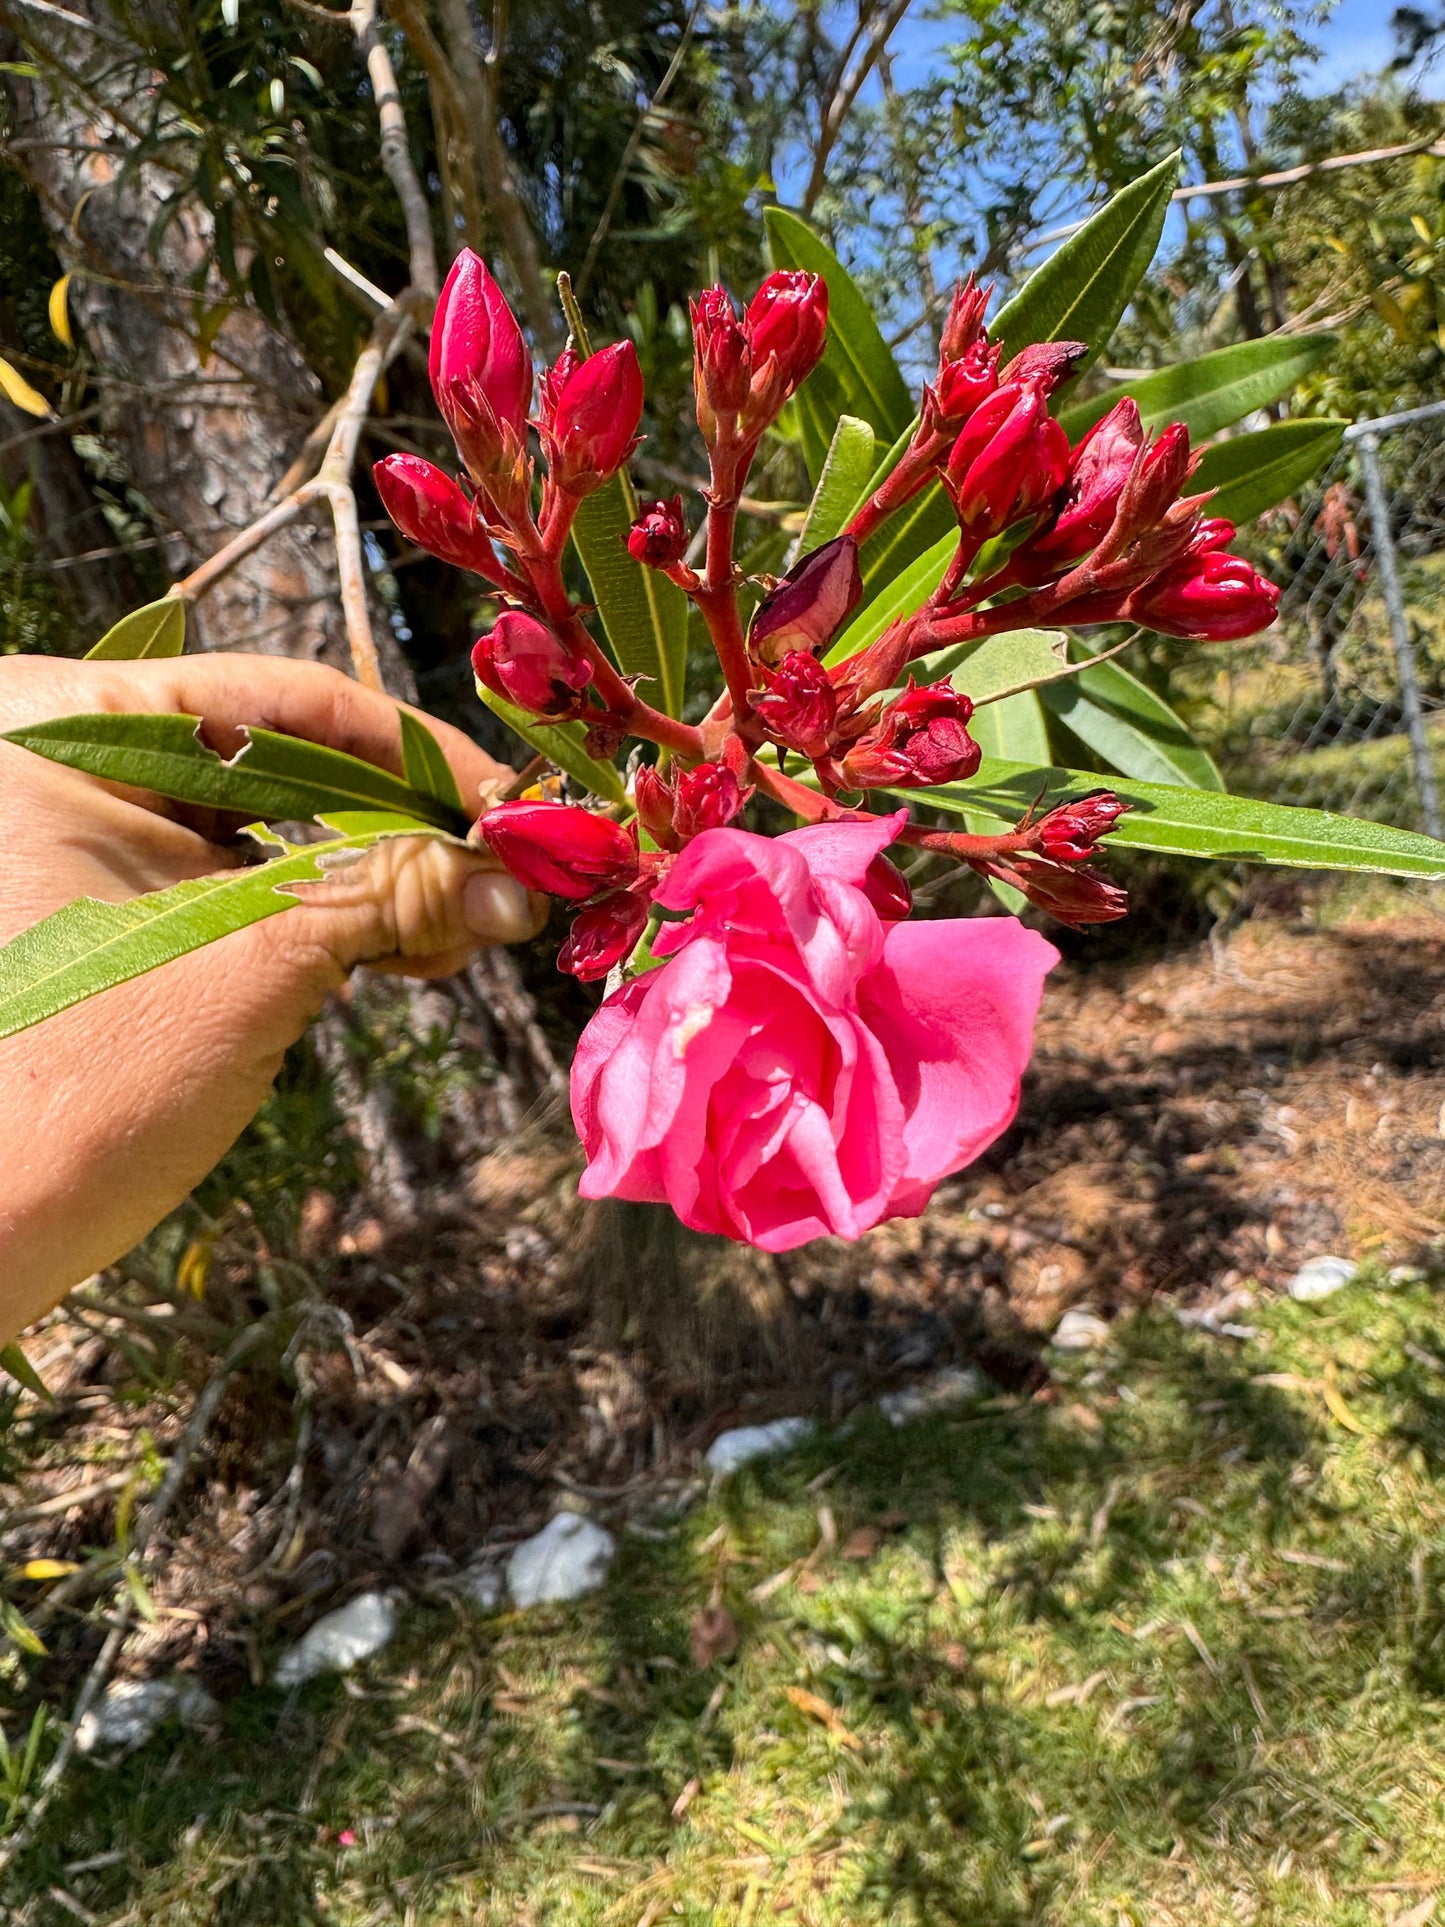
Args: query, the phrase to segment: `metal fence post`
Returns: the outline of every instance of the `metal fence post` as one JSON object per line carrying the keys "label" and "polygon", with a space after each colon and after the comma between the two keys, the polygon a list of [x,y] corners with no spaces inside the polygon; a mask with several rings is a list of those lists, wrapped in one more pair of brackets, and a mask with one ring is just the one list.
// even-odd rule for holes
{"label": "metal fence post", "polygon": [[1445,836],[1438,790],[1422,708],[1414,648],[1408,627],[1386,497],[1378,461],[1379,439],[1373,427],[1352,437],[1359,449],[1381,588],[1388,612],[1414,778],[1425,831],[1437,840]]}

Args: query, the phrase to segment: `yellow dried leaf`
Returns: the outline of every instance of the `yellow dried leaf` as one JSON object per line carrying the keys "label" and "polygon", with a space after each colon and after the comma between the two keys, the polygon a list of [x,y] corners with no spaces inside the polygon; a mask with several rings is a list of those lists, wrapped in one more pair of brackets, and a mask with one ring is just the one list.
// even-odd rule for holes
{"label": "yellow dried leaf", "polygon": [[0,391],[13,405],[30,414],[43,418],[51,417],[53,411],[47,399],[29,383],[11,363],[0,356]]}
{"label": "yellow dried leaf", "polygon": [[862,1743],[845,1725],[833,1707],[817,1695],[802,1687],[790,1686],[786,1690],[786,1696],[795,1707],[806,1715],[819,1721],[840,1744],[858,1751],[862,1750]]}
{"label": "yellow dried leaf", "polygon": [[181,1290],[198,1301],[204,1297],[212,1255],[210,1241],[198,1238],[188,1245],[177,1266],[176,1283]]}
{"label": "yellow dried leaf", "polygon": [[74,349],[74,340],[70,324],[68,309],[68,293],[71,277],[68,272],[55,282],[50,293],[48,305],[48,318],[53,333],[68,348]]}
{"label": "yellow dried leaf", "polygon": [[1353,1434],[1363,1435],[1366,1429],[1350,1410],[1339,1391],[1335,1381],[1335,1368],[1332,1361],[1326,1368],[1322,1389],[1325,1402],[1331,1414],[1342,1427]]}
{"label": "yellow dried leaf", "polygon": [[45,1581],[63,1578],[81,1570],[78,1563],[41,1557],[29,1560],[19,1567],[16,1576],[22,1580],[35,1581]]}

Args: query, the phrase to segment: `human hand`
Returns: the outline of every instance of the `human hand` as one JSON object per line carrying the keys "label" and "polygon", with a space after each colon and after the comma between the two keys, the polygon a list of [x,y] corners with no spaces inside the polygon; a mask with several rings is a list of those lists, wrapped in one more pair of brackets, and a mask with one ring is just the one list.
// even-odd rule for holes
{"label": "human hand", "polygon": [[[0,1043],[0,1344],[82,1278],[120,1255],[182,1200],[218,1159],[261,1105],[291,1043],[358,962],[421,977],[449,975],[480,945],[528,938],[546,918],[545,899],[531,899],[488,854],[421,837],[386,841],[324,882],[299,887],[302,903],[87,1001]],[[233,822],[81,775],[0,741],[0,943],[81,895],[114,902],[238,865],[245,855],[221,839]],[[228,654],[126,664],[16,657],[0,661],[0,732],[78,712],[177,712],[201,716],[210,746],[230,755],[248,723],[333,746],[400,773],[398,706],[330,669],[291,660]],[[427,718],[469,805],[500,768],[461,732]]]}

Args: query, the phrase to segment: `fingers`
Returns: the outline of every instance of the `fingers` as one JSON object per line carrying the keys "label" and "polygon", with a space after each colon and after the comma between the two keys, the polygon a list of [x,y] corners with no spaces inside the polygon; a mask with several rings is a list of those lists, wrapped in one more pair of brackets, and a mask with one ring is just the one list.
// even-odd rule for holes
{"label": "fingers", "polygon": [[[125,664],[15,658],[0,665],[0,731],[72,713],[144,711],[195,714],[205,720],[207,740],[225,755],[240,747],[242,727],[259,726],[337,748],[399,774],[402,766],[397,702],[323,665],[240,653],[218,653]],[[469,811],[475,806],[480,786],[498,776],[500,766],[458,729],[413,710],[433,733],[447,758]]]}

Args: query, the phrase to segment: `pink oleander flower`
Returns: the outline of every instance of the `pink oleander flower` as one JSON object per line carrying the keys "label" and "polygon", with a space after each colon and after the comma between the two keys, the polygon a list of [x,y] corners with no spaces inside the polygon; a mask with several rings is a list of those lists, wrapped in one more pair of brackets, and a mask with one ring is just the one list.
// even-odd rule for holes
{"label": "pink oleander flower", "polygon": [[497,619],[492,629],[474,644],[471,659],[474,674],[481,685],[523,710],[541,716],[566,717],[575,710],[579,693],[593,677],[587,658],[569,652],[558,636],[544,624],[523,611],[505,610]]}
{"label": "pink oleander flower", "polygon": [[571,1108],[588,1157],[581,1195],[669,1203],[685,1224],[779,1252],[826,1234],[855,1239],[885,1218],[919,1215],[940,1180],[966,1165],[998,1137],[1014,1116],[1044,978],[1058,954],[1043,938],[1007,918],[884,923],[866,889],[880,880],[873,864],[906,821],[902,811],[891,818],[817,825],[771,839],[728,828],[702,834],[675,860],[655,900],[668,911],[692,911],[689,923],[665,923],[654,949],[668,961],[634,979],[604,1003],[583,1033],[573,1067]]}
{"label": "pink oleander flower", "polygon": [[467,467],[479,483],[485,484],[501,469],[510,469],[525,446],[527,410],[535,377],[531,357],[520,328],[502,292],[478,255],[466,248],[458,256],[441,291],[433,322],[429,355],[429,371],[433,393]]}

